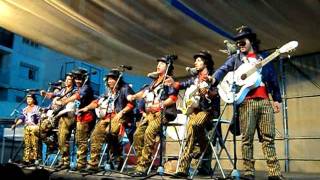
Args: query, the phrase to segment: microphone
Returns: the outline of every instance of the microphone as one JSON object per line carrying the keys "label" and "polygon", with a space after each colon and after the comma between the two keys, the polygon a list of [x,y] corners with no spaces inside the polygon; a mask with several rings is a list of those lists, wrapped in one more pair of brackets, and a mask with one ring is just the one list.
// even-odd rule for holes
{"label": "microphone", "polygon": [[193,76],[198,74],[198,72],[196,68],[194,68],[186,67],[186,71],[191,75]]}
{"label": "microphone", "polygon": [[150,72],[152,73],[148,73],[147,76],[148,77],[154,79],[158,78],[160,74],[159,72]]}
{"label": "microphone", "polygon": [[238,48],[237,48],[236,44],[229,42],[231,41],[225,40],[224,39],[224,43],[227,49],[227,52],[229,56],[233,54],[237,53]]}
{"label": "microphone", "polygon": [[131,70],[132,70],[132,66],[122,65],[118,66],[122,68],[124,69]]}
{"label": "microphone", "polygon": [[61,80],[59,80],[55,82],[48,83],[48,85],[53,86],[59,86],[63,83],[65,83]]}

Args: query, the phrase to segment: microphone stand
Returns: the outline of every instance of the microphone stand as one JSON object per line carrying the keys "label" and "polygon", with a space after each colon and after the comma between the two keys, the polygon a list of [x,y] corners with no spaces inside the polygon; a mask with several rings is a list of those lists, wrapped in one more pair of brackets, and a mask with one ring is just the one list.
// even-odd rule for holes
{"label": "microphone stand", "polygon": [[[42,120],[40,115],[39,120],[39,121],[38,125],[39,123],[39,128],[38,139],[39,139],[38,143],[39,147],[43,147],[41,145],[42,141],[41,136],[41,128]],[[44,102],[48,95],[48,92],[50,92],[51,88],[50,84],[48,88],[46,91],[46,93],[41,102],[40,107],[41,108],[43,106]],[[35,162],[36,167],[39,165],[41,164],[39,162]],[[42,156],[42,152],[41,150],[41,154]],[[40,159],[42,159],[41,157]]]}
{"label": "microphone stand", "polygon": [[[163,130],[163,120],[165,115],[164,110],[165,112],[165,107],[164,109],[162,101],[161,103],[160,103],[162,107],[159,108],[161,108],[160,123],[160,152],[159,150],[160,157],[159,162],[159,166],[156,173],[149,175],[141,179],[148,179],[154,176],[158,175],[162,176],[166,173],[164,173],[164,168],[162,163],[163,155],[163,137],[164,139]],[[160,100],[164,92],[164,85],[165,79],[168,73],[169,67],[172,65],[173,61],[172,59],[169,59],[167,65],[165,73],[163,79],[161,83],[161,86],[162,90],[160,92]]]}
{"label": "microphone stand", "polygon": [[[111,95],[114,91],[115,92],[116,89],[119,83],[119,82],[123,75],[124,70],[125,72],[125,67],[121,66],[119,66],[123,69],[118,71],[120,72],[118,79],[117,77],[117,79],[115,84],[111,91]],[[110,121],[108,125],[109,128],[108,129],[109,133],[108,131],[109,135],[111,132],[112,123],[112,120],[110,117]],[[106,97],[108,98],[107,101],[108,101],[107,106],[107,110],[109,109],[110,99],[111,101],[110,97]],[[110,167],[111,168],[112,165],[113,167],[113,162],[111,160],[110,156],[110,152],[108,152],[109,154],[109,158],[107,160],[109,159],[110,163],[112,163]],[[106,170],[108,169],[105,167],[103,168]],[[111,169],[109,169],[107,170],[109,171],[111,171]],[[115,103],[115,98],[114,101]]]}
{"label": "microphone stand", "polygon": [[[236,85],[237,87],[235,80],[235,73],[233,73],[233,81],[231,90],[233,95],[233,104],[232,102],[233,108],[233,126],[234,124],[233,131],[234,129],[233,136],[234,158],[233,165],[233,169],[231,175],[231,179],[239,180],[240,178],[240,173],[238,169],[237,168],[237,160],[236,145],[236,141],[237,123],[238,114],[237,109],[237,105],[235,100],[236,90]],[[237,57],[240,61],[240,52],[241,51],[237,50]],[[232,72],[235,72],[236,68],[236,63],[237,61],[234,62],[234,68],[233,66],[234,71]]]}
{"label": "microphone stand", "polygon": [[[14,127],[13,130],[12,142],[11,146],[10,157],[8,161],[8,163],[12,163],[13,162],[15,158],[14,159],[13,155],[15,140],[15,133],[16,127]],[[22,101],[20,101],[18,105],[14,108],[10,115],[10,117],[14,117],[13,116],[17,117],[16,114],[16,113],[20,111],[16,110],[25,102],[26,98],[26,96],[25,96]],[[14,123],[16,123],[17,118],[15,118]],[[23,144],[23,141],[22,142]]]}

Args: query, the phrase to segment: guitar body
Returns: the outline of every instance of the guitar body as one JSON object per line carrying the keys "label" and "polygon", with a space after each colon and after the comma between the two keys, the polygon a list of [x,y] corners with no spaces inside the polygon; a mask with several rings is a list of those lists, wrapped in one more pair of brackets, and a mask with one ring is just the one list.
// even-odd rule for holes
{"label": "guitar body", "polygon": [[[246,74],[247,70],[254,67],[256,65],[249,63],[245,63],[241,65],[240,65],[238,69],[235,71],[229,72],[224,78],[218,86],[218,91],[221,98],[223,100],[227,103],[231,103],[236,102],[236,104],[240,104],[243,101],[250,90],[255,88],[259,86],[261,82],[261,74],[257,71],[256,71],[250,75]],[[235,95],[232,90],[233,84],[235,81]]]}
{"label": "guitar body", "polygon": [[186,90],[182,103],[182,108],[180,109],[184,115],[189,115],[193,112],[195,108],[199,107],[200,96],[199,96],[198,92],[200,88],[208,88],[209,86],[210,85],[206,82],[201,82],[200,84],[196,85],[192,85],[188,88]]}
{"label": "guitar body", "polygon": [[200,89],[195,85],[191,85],[190,87],[186,89],[184,97],[182,103],[182,109],[181,107],[182,114],[187,115],[191,114],[195,108],[199,106],[199,102],[200,98],[199,96],[194,96],[194,94]]}

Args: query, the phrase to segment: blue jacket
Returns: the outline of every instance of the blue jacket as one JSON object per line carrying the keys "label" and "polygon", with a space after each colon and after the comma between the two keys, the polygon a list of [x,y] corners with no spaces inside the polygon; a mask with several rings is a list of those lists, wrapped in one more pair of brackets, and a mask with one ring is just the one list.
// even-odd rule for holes
{"label": "blue jacket", "polygon": [[[262,82],[266,85],[268,93],[272,95],[273,100],[278,102],[282,102],[282,101],[279,84],[278,81],[278,77],[276,72],[272,63],[269,63],[263,67],[262,70]],[[233,71],[237,69],[244,62],[240,60],[245,56],[243,53],[238,54],[234,54],[228,57],[228,58],[224,64],[218,69],[216,71],[213,76],[219,83],[229,71]],[[257,57],[263,57],[260,53]]]}
{"label": "blue jacket", "polygon": [[[124,83],[118,91],[117,93],[119,94],[116,98],[114,103],[115,105],[115,110],[117,113],[121,111],[124,107],[125,108],[128,103],[127,96],[130,95],[134,94],[134,92],[130,86],[128,84]],[[99,97],[102,98],[106,97],[108,96],[108,92]],[[135,102],[131,103],[134,104],[134,103]]]}

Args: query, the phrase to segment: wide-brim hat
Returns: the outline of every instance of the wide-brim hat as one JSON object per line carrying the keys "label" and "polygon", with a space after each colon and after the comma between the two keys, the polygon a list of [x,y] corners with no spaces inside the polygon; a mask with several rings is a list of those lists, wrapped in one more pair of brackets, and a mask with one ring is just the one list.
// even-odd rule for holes
{"label": "wide-brim hat", "polygon": [[256,34],[252,31],[252,29],[246,26],[242,26],[238,28],[237,29],[237,33],[234,37],[234,41],[240,40],[246,38],[250,39],[254,39],[256,38]]}

